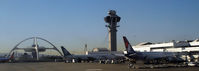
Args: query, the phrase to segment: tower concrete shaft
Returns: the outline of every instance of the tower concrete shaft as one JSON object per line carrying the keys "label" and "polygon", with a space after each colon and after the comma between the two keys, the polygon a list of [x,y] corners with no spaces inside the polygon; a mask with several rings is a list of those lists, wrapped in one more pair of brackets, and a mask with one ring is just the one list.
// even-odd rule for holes
{"label": "tower concrete shaft", "polygon": [[[116,27],[112,28],[109,28],[109,49],[112,51],[117,51],[117,33],[116,35],[117,30]],[[112,25],[112,27],[115,26],[116,26],[117,25]]]}
{"label": "tower concrete shaft", "polygon": [[106,23],[107,23],[109,24],[105,26],[109,28],[109,49],[112,51],[117,51],[117,27],[119,27],[117,24],[117,22],[119,22],[121,18],[118,16],[117,16],[115,11],[113,10],[111,10],[108,12],[109,16],[106,16],[104,19]]}

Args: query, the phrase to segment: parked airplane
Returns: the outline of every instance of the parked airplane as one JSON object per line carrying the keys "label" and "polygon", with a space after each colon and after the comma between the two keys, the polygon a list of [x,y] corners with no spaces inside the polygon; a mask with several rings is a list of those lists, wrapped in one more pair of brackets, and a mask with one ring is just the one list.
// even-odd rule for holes
{"label": "parked airplane", "polygon": [[8,58],[0,58],[0,63],[8,62],[14,58],[14,51],[11,56]]}
{"label": "parked airplane", "polygon": [[65,61],[70,60],[76,60],[76,62],[85,61],[94,61],[107,60],[114,60],[118,58],[118,59],[123,57],[112,54],[100,54],[86,55],[73,55],[62,46],[61,45],[62,53],[63,51]]}
{"label": "parked airplane", "polygon": [[138,52],[134,51],[134,50],[129,42],[125,36],[123,36],[124,43],[126,48],[127,53],[124,55],[128,58],[131,59],[131,62],[134,63],[138,62],[148,64],[148,63],[152,64],[156,63],[154,64],[165,63],[170,63],[168,62],[175,63],[180,63],[185,61],[181,58],[179,57],[178,57],[177,53],[171,52]]}

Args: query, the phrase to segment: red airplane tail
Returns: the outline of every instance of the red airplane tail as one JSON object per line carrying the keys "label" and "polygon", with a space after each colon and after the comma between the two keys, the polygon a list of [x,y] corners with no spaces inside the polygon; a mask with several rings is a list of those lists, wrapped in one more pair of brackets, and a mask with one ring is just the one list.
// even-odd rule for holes
{"label": "red airplane tail", "polygon": [[14,58],[14,52],[13,52],[9,59],[10,60]]}
{"label": "red airplane tail", "polygon": [[123,38],[126,50],[128,54],[131,54],[136,53],[132,47],[128,40],[124,35]]}

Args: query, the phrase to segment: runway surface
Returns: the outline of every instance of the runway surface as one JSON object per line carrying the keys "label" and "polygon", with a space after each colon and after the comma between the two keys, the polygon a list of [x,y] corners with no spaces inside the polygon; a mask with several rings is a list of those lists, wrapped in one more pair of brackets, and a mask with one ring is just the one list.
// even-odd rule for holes
{"label": "runway surface", "polygon": [[128,66],[126,65],[128,64],[104,64],[88,63],[71,63],[55,62],[43,62],[39,63],[1,63],[0,66],[0,71],[197,71],[199,70],[199,67],[189,67],[173,68],[164,68],[148,69],[131,69],[129,70]]}

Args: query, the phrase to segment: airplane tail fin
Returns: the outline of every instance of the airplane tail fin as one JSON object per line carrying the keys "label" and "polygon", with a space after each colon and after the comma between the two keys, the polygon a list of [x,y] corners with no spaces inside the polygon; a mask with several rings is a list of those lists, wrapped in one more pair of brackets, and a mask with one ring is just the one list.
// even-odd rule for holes
{"label": "airplane tail fin", "polygon": [[71,55],[62,45],[61,47],[62,51],[65,57],[66,56]]}
{"label": "airplane tail fin", "polygon": [[13,59],[14,57],[14,52],[13,52],[9,59]]}
{"label": "airplane tail fin", "polygon": [[123,38],[125,46],[127,53],[127,54],[131,54],[136,53],[129,42],[125,36],[123,36]]}

